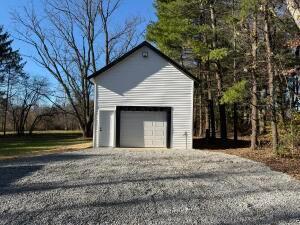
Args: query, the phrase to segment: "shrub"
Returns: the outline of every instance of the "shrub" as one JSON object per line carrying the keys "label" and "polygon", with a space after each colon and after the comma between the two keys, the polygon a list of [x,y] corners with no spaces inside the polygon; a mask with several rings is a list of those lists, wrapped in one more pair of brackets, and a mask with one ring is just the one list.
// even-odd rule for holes
{"label": "shrub", "polygon": [[281,156],[285,156],[290,155],[294,156],[295,154],[299,154],[300,152],[300,113],[298,112],[293,112],[292,114],[291,112],[290,120],[282,122],[279,127],[280,129],[280,143],[279,148],[277,154]]}

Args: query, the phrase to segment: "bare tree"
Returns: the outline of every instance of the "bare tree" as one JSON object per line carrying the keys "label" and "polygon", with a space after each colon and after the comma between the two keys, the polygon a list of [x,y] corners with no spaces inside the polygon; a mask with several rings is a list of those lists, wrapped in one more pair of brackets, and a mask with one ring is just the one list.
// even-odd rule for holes
{"label": "bare tree", "polygon": [[[47,0],[44,5],[44,15],[37,15],[33,8],[25,7],[23,14],[15,13],[14,17],[18,24],[22,29],[17,30],[21,40],[34,47],[37,55],[32,57],[36,62],[46,68],[51,75],[55,78],[63,89],[66,96],[72,108],[72,112],[77,119],[82,131],[84,137],[92,136],[93,111],[92,107],[91,94],[92,84],[88,81],[88,76],[96,71],[101,63],[101,51],[103,44],[102,32],[106,26],[108,45],[108,49],[106,59],[110,57],[114,48],[116,51],[116,43],[122,47],[130,46],[135,39],[128,34],[135,34],[136,26],[125,24],[124,29],[112,35],[112,29],[109,22],[119,5],[119,1],[113,4],[111,0]],[[105,9],[105,14],[106,22],[104,26],[98,12]],[[105,3],[106,7],[102,8]]]}
{"label": "bare tree", "polygon": [[44,119],[48,118],[52,118],[56,115],[58,114],[57,109],[58,108],[52,107],[42,107],[36,106],[38,107],[35,107],[33,111],[34,111],[34,118],[31,124],[29,125],[28,130],[29,134],[31,135],[40,122]]}
{"label": "bare tree", "polygon": [[[137,31],[136,27],[143,21],[138,17],[134,17],[128,20],[126,20],[123,26],[116,27],[112,30],[111,21],[115,13],[120,6],[122,0],[108,0],[104,1],[102,0],[99,5],[98,10],[101,20],[102,29],[104,38],[104,43],[105,63],[106,65],[110,63],[113,59],[117,58],[121,55],[128,51],[128,49],[136,45],[138,38]],[[120,40],[124,40],[121,43]]]}
{"label": "bare tree", "polygon": [[16,96],[15,97],[11,106],[12,113],[15,130],[16,131],[18,135],[23,135],[25,131],[25,126],[27,122],[28,117],[33,107],[37,106],[37,105],[43,96],[47,91],[47,83],[45,79],[35,79],[37,78],[32,79],[26,78],[18,85],[18,95]]}

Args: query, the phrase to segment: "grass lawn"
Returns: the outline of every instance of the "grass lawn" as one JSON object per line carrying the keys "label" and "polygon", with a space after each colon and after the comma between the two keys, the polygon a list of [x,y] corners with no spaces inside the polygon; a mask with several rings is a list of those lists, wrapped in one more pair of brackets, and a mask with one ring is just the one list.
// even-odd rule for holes
{"label": "grass lawn", "polygon": [[87,148],[91,146],[91,139],[84,139],[81,137],[81,133],[75,131],[71,132],[51,131],[49,132],[39,132],[35,133],[31,136],[19,137],[11,134],[4,137],[0,135],[0,158],[7,158],[24,155],[38,154],[43,153],[55,151],[73,150]]}

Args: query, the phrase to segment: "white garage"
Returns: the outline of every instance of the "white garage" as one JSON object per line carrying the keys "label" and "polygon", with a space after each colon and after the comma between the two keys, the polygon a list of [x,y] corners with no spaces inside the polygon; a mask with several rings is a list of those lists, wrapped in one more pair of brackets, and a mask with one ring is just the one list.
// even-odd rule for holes
{"label": "white garage", "polygon": [[194,81],[199,81],[195,77],[181,66],[147,42],[144,42],[121,57],[90,76],[95,88],[95,101],[94,134],[93,141],[94,147],[134,147],[157,148],[192,148],[193,128],[193,95]]}

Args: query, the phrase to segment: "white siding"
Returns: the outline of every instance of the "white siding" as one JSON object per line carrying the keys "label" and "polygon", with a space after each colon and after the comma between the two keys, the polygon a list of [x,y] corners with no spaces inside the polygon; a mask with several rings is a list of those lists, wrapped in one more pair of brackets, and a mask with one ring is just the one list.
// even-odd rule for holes
{"label": "white siding", "polygon": [[[115,106],[151,106],[172,107],[172,121],[171,148],[186,148],[186,139],[185,132],[187,132],[187,148],[192,148],[192,138],[193,98],[193,81],[179,70],[163,58],[147,47],[143,47],[107,71],[95,78],[97,92],[96,90],[97,98],[96,102],[97,110],[97,115],[101,109],[109,110],[110,109],[115,110]],[[142,55],[142,51],[148,51],[148,57],[143,59]],[[99,136],[98,126],[95,136]],[[98,125],[98,115],[95,123]]]}

